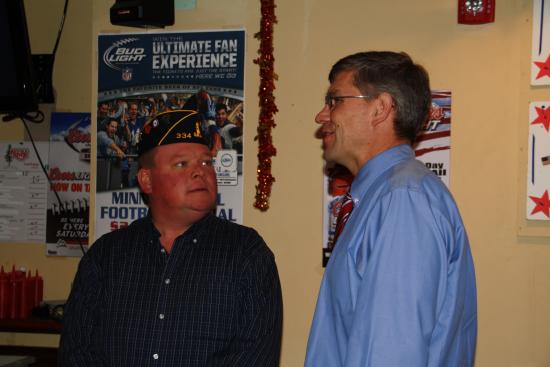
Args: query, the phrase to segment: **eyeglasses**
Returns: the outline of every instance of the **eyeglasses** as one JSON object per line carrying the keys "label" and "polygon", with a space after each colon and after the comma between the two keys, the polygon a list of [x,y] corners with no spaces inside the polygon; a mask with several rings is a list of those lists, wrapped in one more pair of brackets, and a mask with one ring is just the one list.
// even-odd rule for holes
{"label": "eyeglasses", "polygon": [[356,98],[367,99],[372,98],[372,96],[365,95],[349,96],[338,96],[327,94],[325,97],[325,105],[329,107],[331,109],[335,106],[337,102],[340,102],[345,99],[358,99]]}

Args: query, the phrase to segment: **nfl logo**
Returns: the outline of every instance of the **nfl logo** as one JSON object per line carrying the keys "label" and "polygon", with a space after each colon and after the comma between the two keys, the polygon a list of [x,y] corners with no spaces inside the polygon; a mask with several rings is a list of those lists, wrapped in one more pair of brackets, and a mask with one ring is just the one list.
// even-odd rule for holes
{"label": "nfl logo", "polygon": [[131,80],[132,78],[132,69],[128,68],[124,68],[122,72],[122,80],[127,82]]}

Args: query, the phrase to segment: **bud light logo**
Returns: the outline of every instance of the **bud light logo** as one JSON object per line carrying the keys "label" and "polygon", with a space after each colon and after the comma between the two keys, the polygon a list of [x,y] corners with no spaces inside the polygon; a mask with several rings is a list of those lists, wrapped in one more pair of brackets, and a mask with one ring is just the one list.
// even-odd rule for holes
{"label": "bud light logo", "polygon": [[443,108],[437,104],[433,102],[432,103],[429,115],[429,119],[428,119],[423,127],[423,130],[428,132],[437,130],[438,127],[442,121],[445,117],[445,113]]}
{"label": "bud light logo", "polygon": [[144,61],[147,57],[144,47],[134,47],[133,42],[140,40],[137,38],[124,38],[113,43],[103,54],[103,61],[106,66],[110,68],[121,72],[121,79],[126,82],[132,80],[133,76],[133,70],[127,65],[136,65]]}

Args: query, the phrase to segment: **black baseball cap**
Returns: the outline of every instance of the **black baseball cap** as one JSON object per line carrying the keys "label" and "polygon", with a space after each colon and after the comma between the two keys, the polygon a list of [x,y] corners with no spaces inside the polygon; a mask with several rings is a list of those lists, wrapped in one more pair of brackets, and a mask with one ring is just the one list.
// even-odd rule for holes
{"label": "black baseball cap", "polygon": [[208,146],[208,140],[203,136],[202,127],[202,119],[197,111],[184,109],[164,112],[157,115],[146,123],[143,128],[138,146],[138,152],[140,156],[150,150],[158,146],[177,143],[196,143]]}

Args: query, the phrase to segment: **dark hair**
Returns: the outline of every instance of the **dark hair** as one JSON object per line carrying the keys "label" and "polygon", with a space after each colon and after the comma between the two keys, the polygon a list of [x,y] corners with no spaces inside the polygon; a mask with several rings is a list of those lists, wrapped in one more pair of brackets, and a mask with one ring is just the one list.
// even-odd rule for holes
{"label": "dark hair", "polygon": [[155,165],[154,154],[155,148],[152,148],[144,153],[140,154],[138,158],[138,169],[143,168],[150,168],[154,166]]}
{"label": "dark hair", "polygon": [[431,93],[428,74],[422,66],[414,63],[408,54],[403,52],[399,53],[387,51],[372,51],[353,54],[345,57],[334,64],[329,74],[329,81],[332,83],[340,72],[347,71],[354,71],[354,85],[360,90],[363,95],[376,96],[386,92],[392,97],[396,113],[394,124],[397,137],[408,139],[412,145],[428,119],[431,103]]}
{"label": "dark hair", "polygon": [[224,109],[227,113],[228,109],[227,105],[222,103],[217,103],[215,107],[215,111],[218,112],[218,111],[223,109],[223,111]]}
{"label": "dark hair", "polygon": [[109,126],[112,122],[116,122],[117,124],[117,129],[120,125],[120,123],[117,119],[113,118],[111,118],[106,122],[105,126],[105,130],[107,130]]}
{"label": "dark hair", "polygon": [[[152,168],[155,164],[155,160],[154,162],[156,148],[154,148],[149,150],[144,153],[139,155],[138,160],[138,171],[143,168]],[[140,194],[143,202],[148,206],[149,204],[149,199],[148,194],[146,194],[142,191],[141,187],[138,182],[138,186],[140,190]]]}

